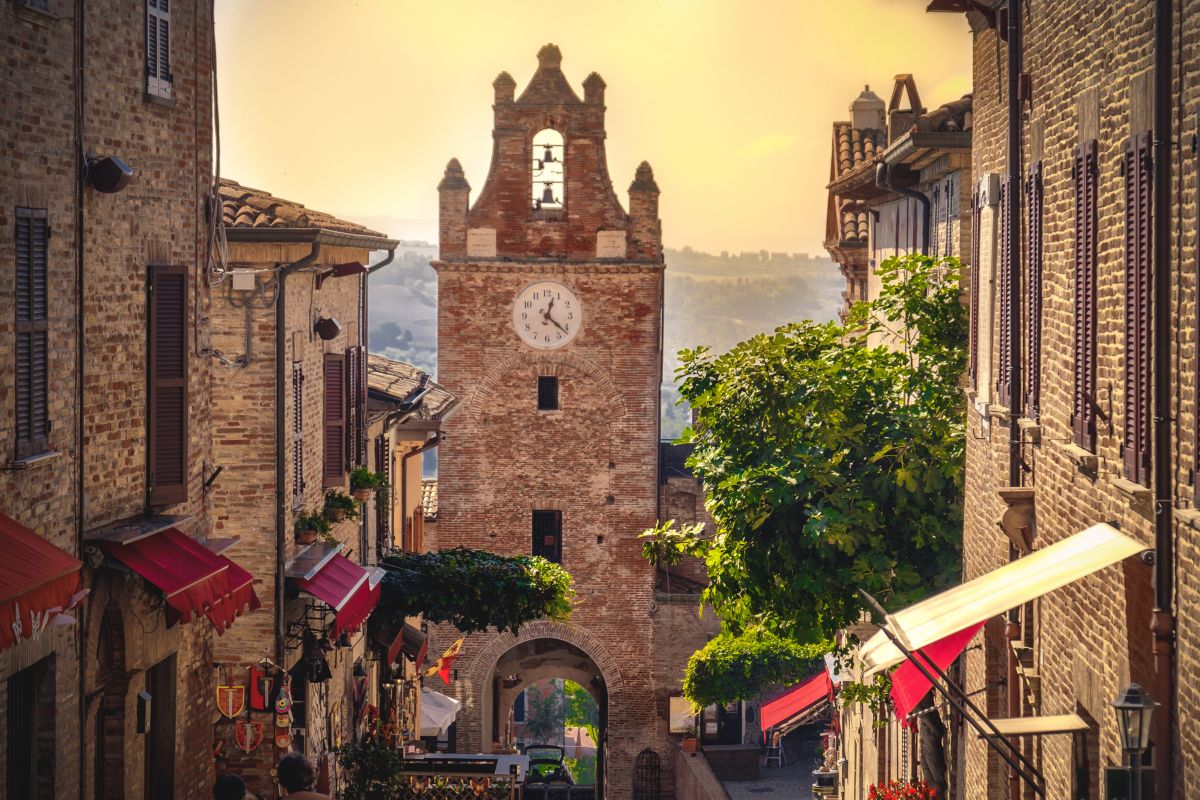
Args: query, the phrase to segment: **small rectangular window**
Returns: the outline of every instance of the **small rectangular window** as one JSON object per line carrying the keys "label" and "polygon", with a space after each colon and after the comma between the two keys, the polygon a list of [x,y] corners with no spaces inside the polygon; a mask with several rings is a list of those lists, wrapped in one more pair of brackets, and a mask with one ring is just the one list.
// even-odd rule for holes
{"label": "small rectangular window", "polygon": [[170,31],[170,17],[169,0],[146,0],[145,41],[146,91],[149,96],[171,99],[173,95],[173,76],[171,70]]}
{"label": "small rectangular window", "polygon": [[557,377],[553,376],[539,376],[538,381],[538,410],[559,410],[559,390]]}
{"label": "small rectangular window", "polygon": [[562,512],[555,510],[533,510],[532,515],[532,555],[541,556],[555,563],[562,563]]}

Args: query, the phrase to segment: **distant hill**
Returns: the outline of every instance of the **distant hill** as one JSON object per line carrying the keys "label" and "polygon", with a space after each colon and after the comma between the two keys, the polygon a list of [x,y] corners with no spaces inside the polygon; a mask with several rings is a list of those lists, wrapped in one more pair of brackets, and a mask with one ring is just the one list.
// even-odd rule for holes
{"label": "distant hill", "polygon": [[[678,397],[673,384],[677,350],[706,344],[721,353],[751,336],[800,319],[835,320],[841,301],[842,276],[831,260],[802,254],[754,252],[711,254],[686,248],[666,250],[663,414],[663,436],[675,438],[686,424],[688,409],[674,405]],[[436,375],[436,275],[428,264],[436,255],[436,246],[423,242],[402,242],[392,265],[370,276],[370,350],[412,363]]]}

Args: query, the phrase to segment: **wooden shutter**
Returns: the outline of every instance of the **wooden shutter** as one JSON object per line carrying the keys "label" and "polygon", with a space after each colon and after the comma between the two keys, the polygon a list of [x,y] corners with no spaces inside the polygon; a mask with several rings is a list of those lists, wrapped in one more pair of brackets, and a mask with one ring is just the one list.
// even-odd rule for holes
{"label": "wooden shutter", "polygon": [[14,378],[15,400],[14,406],[16,439],[15,454],[18,459],[46,452],[49,448],[48,383],[48,318],[47,253],[49,233],[46,209],[16,208],[15,256],[16,268],[15,281],[15,373]]}
{"label": "wooden shutter", "polygon": [[346,357],[340,354],[324,354],[324,376],[323,399],[324,421],[323,482],[326,487],[341,486],[344,482],[344,458],[346,434],[345,389]]}
{"label": "wooden shutter", "polygon": [[146,59],[147,93],[154,96],[168,98],[172,97],[173,77],[171,70],[170,39],[170,0],[146,0],[145,47]]}
{"label": "wooden shutter", "polygon": [[1024,375],[1025,395],[1025,416],[1037,420],[1040,415],[1040,388],[1042,293],[1043,257],[1043,171],[1042,162],[1038,161],[1030,168],[1026,186],[1026,205],[1027,221],[1026,244],[1027,248],[1026,313],[1025,327],[1026,335],[1026,367]]}
{"label": "wooden shutter", "polygon": [[1095,399],[1096,373],[1096,325],[1097,175],[1096,140],[1091,140],[1076,148],[1073,167],[1075,228],[1073,255],[1074,261],[1074,334],[1073,338],[1074,384],[1071,422],[1074,443],[1093,452],[1096,446],[1096,413]]}
{"label": "wooden shutter", "polygon": [[345,399],[346,419],[346,435],[344,443],[346,471],[352,470],[358,462],[359,442],[361,435],[359,428],[359,419],[358,386],[360,369],[358,347],[350,347],[345,350],[346,363]]}
{"label": "wooden shutter", "polygon": [[1151,426],[1151,291],[1152,181],[1153,169],[1150,132],[1143,132],[1131,137],[1124,148],[1125,246],[1126,275],[1124,304],[1125,308],[1124,414],[1122,446],[1125,478],[1143,485],[1149,485]]}
{"label": "wooden shutter", "polygon": [[562,551],[562,512],[554,510],[533,510],[532,515],[532,555],[540,556],[557,563],[561,563]]}
{"label": "wooden shutter", "polygon": [[178,265],[151,265],[149,273],[149,346],[148,451],[151,505],[166,505],[184,502],[187,497],[188,462],[188,439],[187,278],[184,268]]}
{"label": "wooden shutter", "polygon": [[1012,199],[1009,183],[1006,179],[1001,183],[998,232],[999,240],[999,257],[997,286],[1000,299],[999,308],[998,364],[996,372],[995,387],[997,394],[997,402],[1004,407],[1011,407],[1012,396],[1011,323],[1013,316],[1010,286],[1013,270],[1011,242],[1008,232],[1012,219],[1011,215]]}
{"label": "wooden shutter", "polygon": [[305,377],[302,363],[295,363],[292,369],[293,430],[292,441],[292,494],[293,508],[303,507],[305,491],[304,460],[304,425],[303,402]]}
{"label": "wooden shutter", "polygon": [[393,488],[391,484],[391,463],[390,440],[386,435],[380,435],[375,438],[375,471],[384,477],[389,487],[376,493],[377,549],[382,547],[384,543],[391,546],[391,499]]}
{"label": "wooden shutter", "polygon": [[368,369],[367,350],[366,346],[361,345],[356,348],[358,363],[358,371],[356,385],[357,390],[356,399],[359,424],[359,430],[355,440],[357,450],[355,463],[364,466],[367,462],[367,439],[369,426],[367,413],[368,375]]}
{"label": "wooden shutter", "polygon": [[972,196],[972,230],[970,274],[969,333],[968,386],[972,390],[977,389],[979,304],[981,294],[979,284],[980,234],[980,200],[979,191],[977,187]]}

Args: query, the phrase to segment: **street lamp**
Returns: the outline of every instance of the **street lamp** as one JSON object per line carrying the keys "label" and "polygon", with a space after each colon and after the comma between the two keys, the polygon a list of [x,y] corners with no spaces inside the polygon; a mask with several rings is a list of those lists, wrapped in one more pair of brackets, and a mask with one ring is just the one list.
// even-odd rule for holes
{"label": "street lamp", "polygon": [[1126,754],[1132,774],[1131,800],[1140,800],[1142,755],[1148,747],[1153,713],[1158,704],[1149,696],[1138,683],[1130,683],[1111,704],[1117,712],[1122,748]]}

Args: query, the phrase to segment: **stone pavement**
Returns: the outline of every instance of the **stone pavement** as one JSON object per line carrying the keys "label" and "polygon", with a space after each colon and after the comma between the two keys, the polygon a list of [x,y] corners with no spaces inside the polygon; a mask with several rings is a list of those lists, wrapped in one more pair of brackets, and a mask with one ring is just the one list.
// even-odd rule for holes
{"label": "stone pavement", "polygon": [[785,741],[786,767],[763,767],[760,772],[761,779],[751,781],[722,781],[723,785],[731,800],[812,800],[811,787],[813,781],[812,770],[817,767],[816,749],[820,739],[801,739],[789,736]]}

